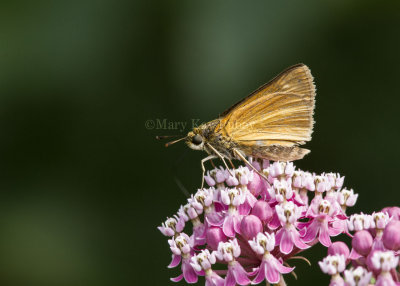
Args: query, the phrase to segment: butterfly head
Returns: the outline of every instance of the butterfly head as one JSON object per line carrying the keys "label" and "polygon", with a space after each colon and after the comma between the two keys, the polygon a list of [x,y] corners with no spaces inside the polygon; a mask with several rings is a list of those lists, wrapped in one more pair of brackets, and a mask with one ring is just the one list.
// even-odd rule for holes
{"label": "butterfly head", "polygon": [[194,129],[194,130],[189,132],[186,138],[186,143],[191,149],[198,150],[203,150],[204,148],[204,141],[205,143],[204,137],[200,134],[199,130]]}

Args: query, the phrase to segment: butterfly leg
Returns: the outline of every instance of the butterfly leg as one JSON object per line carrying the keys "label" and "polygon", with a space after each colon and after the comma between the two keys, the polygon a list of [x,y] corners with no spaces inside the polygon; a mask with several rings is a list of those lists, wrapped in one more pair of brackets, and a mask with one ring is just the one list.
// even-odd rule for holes
{"label": "butterfly leg", "polygon": [[243,161],[251,168],[256,172],[263,178],[267,180],[269,179],[262,173],[253,166],[241,153],[241,152],[236,149],[233,149],[234,153]]}
{"label": "butterfly leg", "polygon": [[215,158],[218,158],[214,155],[210,155],[206,157],[201,160],[202,174],[202,181],[201,188],[203,188],[204,184],[205,169],[204,164],[206,161],[211,160]]}
{"label": "butterfly leg", "polygon": [[234,175],[231,170],[228,166],[222,154],[219,153],[212,145],[208,144],[207,143],[208,148],[209,146],[211,150],[212,149],[215,153],[223,162],[226,168],[230,174],[231,176],[235,176]]}
{"label": "butterfly leg", "polygon": [[232,161],[233,160],[228,159],[228,161],[229,161],[231,166],[232,166],[233,169],[235,169],[235,167]]}
{"label": "butterfly leg", "polygon": [[213,167],[216,168],[216,167],[212,159],[210,159],[210,162]]}

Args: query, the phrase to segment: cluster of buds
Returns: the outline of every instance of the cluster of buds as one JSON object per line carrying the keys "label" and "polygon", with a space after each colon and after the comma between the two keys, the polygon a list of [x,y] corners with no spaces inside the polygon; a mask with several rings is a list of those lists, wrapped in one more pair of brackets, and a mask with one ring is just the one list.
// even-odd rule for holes
{"label": "cluster of buds", "polygon": [[[351,252],[345,243],[340,241],[334,242],[328,249],[328,256],[323,259],[319,264],[324,273],[331,275],[331,281],[330,285],[335,285],[364,286],[368,285],[389,286],[399,285],[400,275],[396,270],[399,264],[400,236],[400,208],[396,207],[385,208],[380,212],[376,212],[371,215],[363,214],[357,214],[350,216],[347,222],[348,230],[353,232],[351,244],[352,247]],[[349,265],[349,269],[345,270],[347,265]]]}
{"label": "cluster of buds", "polygon": [[[353,228],[347,223],[346,208],[354,205],[357,199],[357,194],[342,187],[344,178],[335,173],[325,173],[318,175],[296,169],[292,162],[250,161],[256,172],[249,166],[228,170],[221,167],[208,171],[205,180],[209,187],[200,189],[188,199],[186,204],[180,207],[178,212],[163,223],[158,229],[167,237],[172,253],[172,261],[168,267],[172,268],[180,265],[181,275],[170,279],[176,282],[184,279],[188,283],[196,283],[199,276],[205,276],[206,286],[239,285],[257,284],[262,282],[285,285],[283,274],[294,273],[294,268],[289,265],[290,260],[298,258],[308,261],[305,257],[301,256],[301,252],[318,243],[328,247],[332,247],[331,237],[348,232]],[[184,233],[185,229],[192,229],[191,234]]]}

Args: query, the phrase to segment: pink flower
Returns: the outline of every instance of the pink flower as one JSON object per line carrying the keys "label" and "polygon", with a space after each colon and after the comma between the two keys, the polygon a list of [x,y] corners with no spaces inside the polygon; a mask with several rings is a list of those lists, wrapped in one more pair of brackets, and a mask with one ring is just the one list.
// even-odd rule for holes
{"label": "pink flower", "polygon": [[329,182],[325,176],[321,175],[322,176],[315,176],[314,179],[315,188],[316,194],[322,194],[322,193],[331,189],[331,184],[330,186]]}
{"label": "pink flower", "polygon": [[240,228],[241,216],[238,212],[238,206],[244,203],[245,199],[243,192],[239,189],[234,188],[232,189],[223,189],[220,191],[221,195],[221,200],[224,205],[228,206],[228,210],[225,217],[223,224],[223,230],[225,235],[229,237],[234,237],[236,233],[240,233]]}
{"label": "pink flower", "polygon": [[246,276],[248,275],[240,263],[235,260],[235,258],[239,257],[241,251],[236,238],[227,242],[220,242],[219,247],[218,245],[218,250],[213,252],[213,255],[220,260],[228,263],[228,271],[225,280],[225,286],[233,286],[237,284],[242,285],[247,285],[251,283],[250,279]]}
{"label": "pink flower", "polygon": [[262,200],[258,200],[255,204],[252,209],[251,214],[257,216],[264,224],[269,222],[272,218],[274,214],[274,209],[271,208],[268,202]]}
{"label": "pink flower", "polygon": [[399,262],[399,257],[394,255],[395,254],[391,251],[375,251],[372,255],[371,259],[372,265],[375,270],[380,270],[384,272],[388,272],[393,269],[396,268]]}
{"label": "pink flower", "polygon": [[344,181],[344,177],[340,177],[340,174],[336,173],[326,173],[325,175],[330,184],[332,189],[340,189],[342,186]]}
{"label": "pink flower", "polygon": [[347,282],[348,286],[368,286],[372,276],[372,273],[367,271],[366,269],[360,266],[356,267],[358,268],[347,270],[345,270],[344,274],[346,282]]}
{"label": "pink flower", "polygon": [[391,274],[387,272],[383,273],[382,273],[379,275],[375,284],[375,286],[398,286],[398,285],[393,279],[393,278]]}
{"label": "pink flower", "polygon": [[333,221],[332,216],[336,211],[328,200],[324,200],[317,197],[313,201],[319,202],[318,204],[312,203],[310,207],[311,210],[310,215],[315,216],[311,223],[307,226],[306,232],[303,238],[303,242],[312,242],[316,237],[318,233],[319,235],[318,239],[320,243],[327,247],[331,246],[331,241],[330,236],[334,236],[340,234],[341,230],[336,229],[328,224]]}
{"label": "pink flower", "polygon": [[261,195],[261,194],[265,192],[268,185],[269,185],[259,174],[255,173],[253,173],[253,180],[248,183],[247,187],[251,193],[255,196]]}
{"label": "pink flower", "polygon": [[381,210],[383,211],[380,212],[388,213],[390,217],[391,218],[395,220],[399,220],[400,218],[400,208],[398,207],[387,207]]}
{"label": "pink flower", "polygon": [[304,188],[308,190],[309,191],[315,191],[315,182],[314,177],[311,173],[307,172],[303,172],[302,175],[302,188]]}
{"label": "pink flower", "polygon": [[220,168],[216,168],[210,171],[208,171],[206,176],[204,176],[204,178],[207,184],[211,187],[215,186],[216,188],[223,187],[223,183],[228,179],[229,175],[229,171],[226,170],[221,167]]}
{"label": "pink flower", "polygon": [[215,250],[217,249],[220,242],[225,242],[228,240],[226,235],[225,235],[223,231],[220,227],[214,227],[216,226],[207,228],[206,233],[206,237],[207,243],[211,248],[211,249]]}
{"label": "pink flower", "polygon": [[190,219],[193,225],[193,234],[191,237],[190,242],[192,246],[201,245],[205,243],[205,226],[200,220],[198,216],[203,213],[203,208],[201,204],[195,200],[192,195],[192,197],[188,199],[188,203],[183,206],[181,206],[178,212],[179,218],[185,221]]}
{"label": "pink flower", "polygon": [[209,188],[207,188],[199,189],[194,196],[194,198],[192,195],[192,200],[201,205],[201,208],[199,205],[198,208],[206,209],[213,205],[214,197],[216,192],[215,188],[211,187]]}
{"label": "pink flower", "polygon": [[343,255],[328,255],[328,256],[318,263],[322,271],[327,274],[331,275],[335,275],[344,271],[345,267],[346,267],[345,258]]}
{"label": "pink flower", "polygon": [[303,187],[302,182],[302,176],[304,172],[298,171],[294,171],[292,178],[292,187],[297,189],[301,189]]}
{"label": "pink flower", "polygon": [[348,247],[344,242],[338,241],[336,242],[334,242],[329,246],[328,251],[328,255],[334,255],[339,254],[337,255],[342,255],[347,259],[350,253],[350,251]]}
{"label": "pink flower", "polygon": [[306,249],[310,247],[303,242],[297,229],[296,228],[295,224],[297,220],[301,215],[301,208],[295,205],[293,202],[289,201],[281,205],[276,205],[276,212],[278,215],[282,228],[277,231],[276,238],[276,245],[280,245],[280,251],[285,254],[289,254],[293,249],[294,245],[300,249]]}
{"label": "pink flower", "polygon": [[329,285],[332,286],[344,286],[345,284],[343,279],[340,275],[340,273],[344,271],[346,265],[345,262],[345,257],[342,255],[334,255],[332,256],[330,255],[326,257],[321,262],[320,260],[319,265],[322,271],[327,274],[331,275],[331,280]]}
{"label": "pink flower", "polygon": [[262,233],[261,232],[257,234],[257,237],[248,242],[255,253],[262,255],[262,261],[257,274],[252,284],[257,284],[265,280],[272,284],[275,284],[279,282],[281,273],[283,274],[290,273],[295,267],[291,268],[283,266],[281,261],[274,257],[270,252],[274,249],[275,245],[275,239],[274,234]]}
{"label": "pink flower", "polygon": [[268,189],[270,197],[275,201],[279,203],[281,203],[288,200],[292,198],[294,194],[291,188],[291,185],[285,180],[279,181],[281,180],[275,180],[273,184],[273,188],[271,187]]}
{"label": "pink flower", "polygon": [[389,221],[389,216],[387,213],[379,212],[375,212],[372,214],[371,227],[381,230],[383,230],[386,226]]}
{"label": "pink flower", "polygon": [[268,169],[269,169],[269,173],[272,177],[276,178],[281,176],[284,175],[285,171],[286,162],[275,162],[271,164]]}
{"label": "pink flower", "polygon": [[172,217],[174,218],[167,218],[167,220],[160,226],[157,228],[166,236],[174,236],[177,232],[178,234],[183,231],[185,225],[185,221],[184,220],[179,218],[176,216]]}
{"label": "pink flower", "polygon": [[354,206],[357,200],[358,196],[358,194],[354,194],[354,193],[353,189],[348,190],[344,188],[345,189],[338,190],[337,193],[337,198],[338,202],[344,210],[346,207],[350,207]]}
{"label": "pink flower", "polygon": [[241,221],[241,225],[240,230],[241,228],[241,233],[245,239],[250,239],[256,236],[257,234],[263,230],[263,226],[261,220],[256,216],[252,215],[248,215],[248,216],[243,217]]}
{"label": "pink flower", "polygon": [[383,234],[382,240],[384,245],[386,248],[391,250],[398,251],[400,248],[400,221],[396,220],[395,221],[391,221],[385,228]]}
{"label": "pink flower", "polygon": [[390,273],[391,270],[396,268],[398,266],[399,260],[399,256],[395,257],[394,253],[391,251],[385,251],[387,252],[379,251],[374,251],[374,252],[371,257],[372,268],[373,266],[374,270],[376,270],[380,271],[380,273],[377,280],[376,285],[383,286],[387,286],[396,285],[396,284],[393,280],[392,276]]}
{"label": "pink flower", "polygon": [[215,255],[210,254],[209,250],[203,250],[198,254],[196,255],[191,258],[191,265],[196,272],[200,273],[204,272],[206,282],[206,286],[224,286],[225,282],[226,281],[222,278],[211,269],[211,264],[215,264],[216,260]]}
{"label": "pink flower", "polygon": [[364,230],[360,230],[362,231],[357,231],[352,240],[352,245],[356,252],[364,256],[368,255],[371,249],[373,243],[373,239],[371,235],[368,231]]}
{"label": "pink flower", "polygon": [[178,282],[184,278],[187,283],[197,283],[198,277],[201,273],[197,273],[190,264],[191,258],[191,248],[189,244],[189,237],[185,233],[181,233],[180,235],[173,239],[168,240],[170,248],[173,253],[173,259],[168,267],[171,268],[176,267],[182,259],[181,271],[182,269],[182,274],[174,278],[171,278],[171,281]]}

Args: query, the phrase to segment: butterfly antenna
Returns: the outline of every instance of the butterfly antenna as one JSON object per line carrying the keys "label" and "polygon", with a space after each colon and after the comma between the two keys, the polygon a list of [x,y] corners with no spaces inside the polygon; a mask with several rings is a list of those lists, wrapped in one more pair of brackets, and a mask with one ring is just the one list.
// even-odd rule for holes
{"label": "butterfly antenna", "polygon": [[[185,150],[175,163],[172,168],[171,170],[174,174],[174,180],[178,187],[185,196],[186,197],[190,197],[190,193],[189,192],[175,174],[177,173],[177,168],[178,164],[186,154],[186,151],[189,149],[185,149]],[[168,138],[181,136],[179,135],[163,135],[161,136],[156,136],[157,141],[158,140],[162,140]],[[177,140],[166,143],[165,146],[168,147],[168,146],[178,142],[186,138],[187,137],[184,137]]]}
{"label": "butterfly antenna", "polygon": [[185,187],[182,182],[178,177],[178,167],[179,167],[181,162],[186,155],[189,150],[189,149],[186,148],[177,159],[171,167],[171,171],[173,175],[175,183],[176,183],[178,187],[185,196],[186,197],[190,197],[190,192]]}
{"label": "butterfly antenna", "polygon": [[169,142],[165,144],[165,147],[169,147],[171,145],[183,140],[187,138],[186,136],[184,137],[183,137],[177,140]]}
{"label": "butterfly antenna", "polygon": [[162,135],[160,136],[159,136],[154,137],[158,140],[162,140],[168,138],[181,136],[179,135]]}
{"label": "butterfly antenna", "polygon": [[188,191],[184,186],[180,180],[176,177],[174,177],[174,179],[179,188],[186,197],[190,197],[190,193]]}

